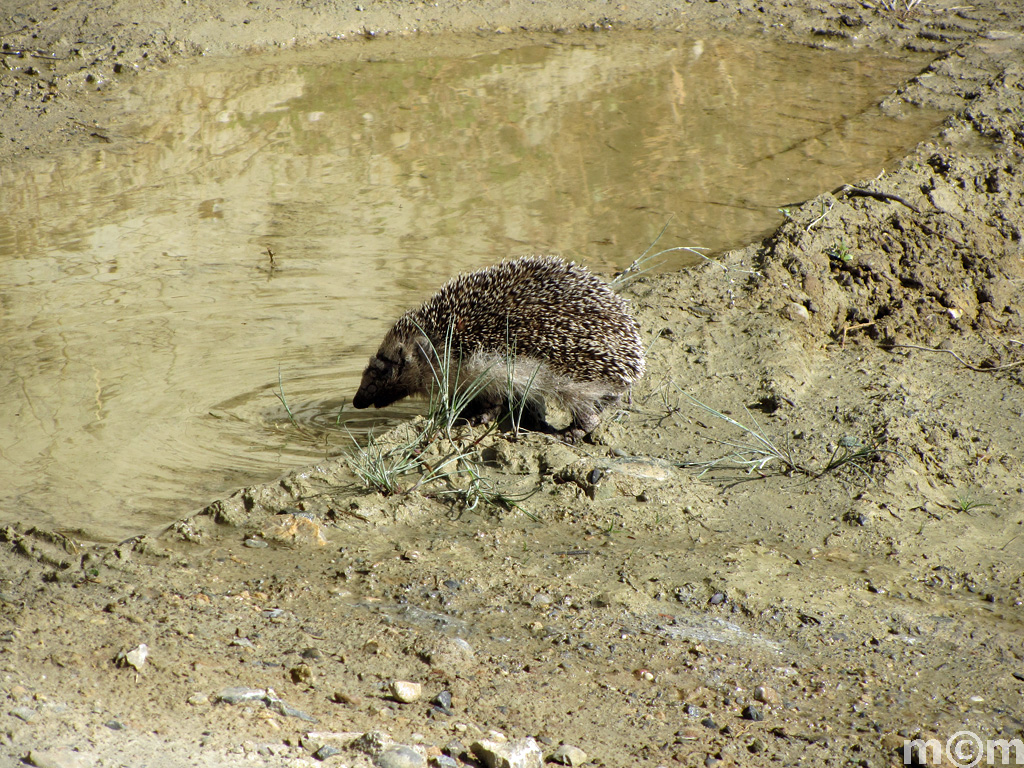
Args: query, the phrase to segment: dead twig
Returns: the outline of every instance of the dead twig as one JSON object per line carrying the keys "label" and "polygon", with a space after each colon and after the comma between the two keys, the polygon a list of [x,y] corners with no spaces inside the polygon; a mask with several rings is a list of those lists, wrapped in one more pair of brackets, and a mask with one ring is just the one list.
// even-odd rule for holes
{"label": "dead twig", "polygon": [[944,353],[952,355],[957,361],[970,370],[978,372],[996,372],[1016,368],[1024,365],[1024,359],[998,366],[983,367],[972,364],[966,360],[953,350],[927,347],[918,345],[902,344],[887,344],[882,347],[886,349],[903,348],[929,352]]}
{"label": "dead twig", "polygon": [[840,347],[844,349],[848,333],[877,325],[875,321],[861,322],[860,324],[848,325],[844,324],[841,330],[841,334]]}
{"label": "dead twig", "polygon": [[898,195],[868,189],[847,184],[844,184],[832,193],[835,197],[846,196],[859,196],[868,197],[882,201],[892,201],[900,203],[917,213],[921,211],[914,205]]}

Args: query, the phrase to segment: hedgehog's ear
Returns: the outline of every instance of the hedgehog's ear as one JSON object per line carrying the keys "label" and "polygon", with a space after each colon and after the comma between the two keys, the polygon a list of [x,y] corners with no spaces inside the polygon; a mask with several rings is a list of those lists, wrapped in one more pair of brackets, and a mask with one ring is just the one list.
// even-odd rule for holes
{"label": "hedgehog's ear", "polygon": [[438,352],[434,347],[433,343],[424,334],[417,334],[410,342],[407,353],[411,361],[414,357],[418,360],[432,362],[437,358]]}

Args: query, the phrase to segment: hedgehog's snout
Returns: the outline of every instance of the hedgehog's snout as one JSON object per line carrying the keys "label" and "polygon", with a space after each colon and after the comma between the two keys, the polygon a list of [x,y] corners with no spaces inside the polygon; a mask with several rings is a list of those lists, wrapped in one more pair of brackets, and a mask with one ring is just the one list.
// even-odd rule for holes
{"label": "hedgehog's snout", "polygon": [[361,385],[353,398],[352,403],[356,409],[364,409],[373,404],[374,393],[371,388]]}
{"label": "hedgehog's snout", "polygon": [[364,372],[358,389],[353,398],[353,406],[357,409],[363,409],[372,405],[379,409],[389,405],[407,394],[398,384],[398,379],[403,366],[401,359],[396,363],[376,355],[371,358],[367,367]]}

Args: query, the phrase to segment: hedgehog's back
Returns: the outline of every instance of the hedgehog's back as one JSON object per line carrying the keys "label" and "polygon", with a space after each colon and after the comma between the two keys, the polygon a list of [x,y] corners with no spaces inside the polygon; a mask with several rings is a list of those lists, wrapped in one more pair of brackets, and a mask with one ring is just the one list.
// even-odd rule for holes
{"label": "hedgehog's back", "polygon": [[453,344],[464,355],[482,351],[504,355],[533,357],[546,361],[552,368],[578,381],[613,381],[628,385],[640,378],[644,370],[644,355],[638,325],[630,314],[628,304],[603,281],[579,265],[549,256],[528,256],[459,276],[448,283],[403,321],[417,325],[438,345],[451,327]]}

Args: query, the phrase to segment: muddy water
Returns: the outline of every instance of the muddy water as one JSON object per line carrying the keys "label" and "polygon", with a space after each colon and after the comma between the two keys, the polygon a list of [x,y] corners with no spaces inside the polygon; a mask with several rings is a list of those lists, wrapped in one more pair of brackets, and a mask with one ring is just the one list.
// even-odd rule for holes
{"label": "muddy water", "polygon": [[[746,243],[779,220],[778,207],[877,171],[936,125],[934,114],[884,115],[872,105],[924,62],[884,60],[745,42],[622,35],[494,42],[471,41],[365,42],[317,52],[208,63],[136,79],[127,102],[112,106],[128,113],[98,130],[96,150],[52,163],[0,171],[0,522],[26,520],[102,540],[119,538],[182,516],[215,495],[341,450],[349,443],[342,406],[351,396],[362,366],[391,319],[455,272],[526,252],[559,252],[603,270],[630,263],[669,222],[658,248],[686,245],[718,250]],[[373,415],[348,422],[354,433],[372,423]],[[393,419],[416,409],[405,404],[389,413]]]}

